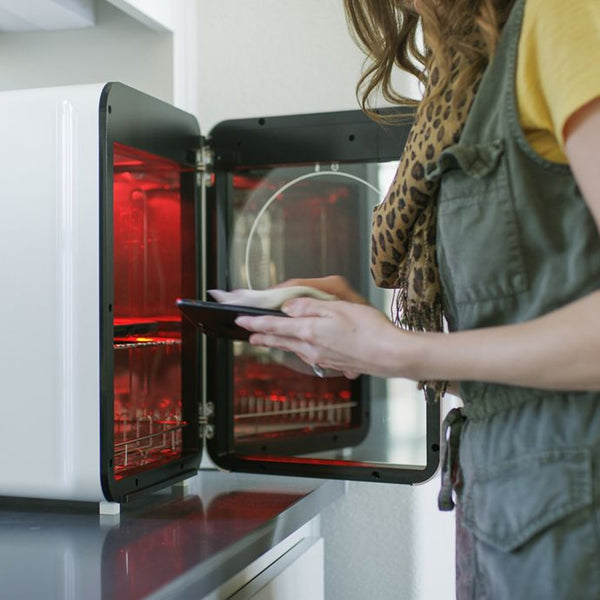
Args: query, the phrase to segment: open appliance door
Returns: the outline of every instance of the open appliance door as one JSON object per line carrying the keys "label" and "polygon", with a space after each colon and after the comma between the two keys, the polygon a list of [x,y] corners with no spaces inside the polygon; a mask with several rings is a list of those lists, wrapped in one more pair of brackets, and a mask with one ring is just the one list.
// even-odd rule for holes
{"label": "open appliance door", "polygon": [[[264,289],[289,279],[341,275],[375,305],[388,313],[392,293],[373,287],[369,272],[371,211],[383,199],[409,132],[409,118],[399,125],[382,127],[358,111],[228,121],[215,126],[208,140],[213,157],[213,172],[206,200],[206,289]],[[206,392],[209,431],[208,450],[215,464],[227,470],[412,484],[426,480],[434,474],[439,460],[439,405],[427,402],[414,383],[406,380],[384,380],[363,376],[353,382],[332,372],[321,378],[292,354],[252,347],[244,341],[206,336]]]}
{"label": "open appliance door", "polygon": [[103,88],[99,103],[100,151],[100,368],[101,388],[100,407],[101,477],[105,498],[121,502],[196,474],[202,451],[198,420],[201,384],[197,370],[181,368],[184,363],[194,364],[200,361],[196,331],[176,307],[177,297],[200,294],[197,196],[195,158],[201,132],[195,117],[159,100],[119,83],[109,83]]}

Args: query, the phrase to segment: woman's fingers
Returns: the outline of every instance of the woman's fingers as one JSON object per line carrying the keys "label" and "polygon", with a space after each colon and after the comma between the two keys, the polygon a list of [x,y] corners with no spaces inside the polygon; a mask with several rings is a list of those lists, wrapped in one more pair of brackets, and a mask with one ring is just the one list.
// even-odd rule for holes
{"label": "woman's fingers", "polygon": [[316,300],[308,298],[297,298],[287,301],[282,307],[282,311],[292,317],[324,317],[328,315],[328,309],[331,308],[328,301]]}
{"label": "woman's fingers", "polygon": [[284,338],[267,334],[261,334],[257,333],[250,336],[249,343],[252,345],[272,348],[296,354],[300,359],[309,365],[313,365],[318,362],[316,350],[310,345],[293,338]]}
{"label": "woman's fingers", "polygon": [[282,309],[289,317],[305,317],[304,320],[273,316],[240,316],[235,319],[235,323],[247,330],[261,332],[290,337],[306,337],[312,326],[310,317],[327,317],[329,314],[327,310],[330,301],[325,301],[306,298],[298,298],[287,302]]}
{"label": "woman's fingers", "polygon": [[252,333],[248,341],[253,345],[269,347],[292,352],[299,353],[304,350],[304,343],[296,338],[287,337],[280,335],[262,332],[256,333]]}
{"label": "woman's fingers", "polygon": [[240,316],[235,319],[235,323],[241,327],[251,332],[258,332],[266,334],[270,334],[281,337],[297,337],[299,333],[299,328],[298,323],[292,319],[285,317],[257,316]]}
{"label": "woman's fingers", "polygon": [[286,338],[274,335],[259,333],[255,333],[250,336],[249,343],[253,345],[273,348],[294,353],[304,362],[311,367],[316,364],[325,369],[331,369],[342,372],[345,377],[349,379],[355,379],[360,376],[360,372],[342,369],[336,362],[326,358],[321,354],[318,349],[307,343],[294,338]]}
{"label": "woman's fingers", "polygon": [[358,373],[350,371],[343,371],[343,373],[346,378],[351,380],[354,379],[358,378],[360,375],[360,373]]}

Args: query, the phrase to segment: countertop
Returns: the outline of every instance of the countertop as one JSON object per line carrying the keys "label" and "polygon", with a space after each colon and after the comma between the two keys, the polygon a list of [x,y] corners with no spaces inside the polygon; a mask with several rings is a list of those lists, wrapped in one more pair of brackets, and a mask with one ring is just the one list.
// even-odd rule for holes
{"label": "countertop", "polygon": [[217,588],[312,519],[344,493],[344,482],[336,481],[225,473],[210,470],[202,471],[183,486],[167,489],[122,507],[120,515],[99,515],[97,505],[43,501],[26,501],[4,498],[0,499],[0,596],[1,600],[134,599],[142,598],[167,599],[201,598]]}

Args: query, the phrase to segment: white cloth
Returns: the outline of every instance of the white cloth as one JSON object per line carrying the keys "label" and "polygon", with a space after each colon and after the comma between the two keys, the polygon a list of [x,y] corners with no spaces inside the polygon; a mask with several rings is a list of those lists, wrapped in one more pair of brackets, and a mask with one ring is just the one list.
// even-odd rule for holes
{"label": "white cloth", "polygon": [[278,309],[288,300],[298,297],[310,297],[323,300],[334,300],[336,297],[312,287],[306,286],[290,286],[286,287],[271,288],[264,290],[259,290],[239,289],[231,291],[227,291],[216,289],[208,290],[208,292],[218,303],[269,309]]}

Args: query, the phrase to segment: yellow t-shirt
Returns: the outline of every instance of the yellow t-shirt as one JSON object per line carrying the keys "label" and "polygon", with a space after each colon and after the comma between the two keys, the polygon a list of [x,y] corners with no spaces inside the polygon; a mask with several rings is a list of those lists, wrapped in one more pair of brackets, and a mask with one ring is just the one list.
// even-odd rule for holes
{"label": "yellow t-shirt", "polygon": [[553,162],[566,163],[563,132],[567,120],[580,108],[600,95],[600,0],[526,0],[517,66],[516,85],[517,101],[521,124],[529,143],[538,154]]}

